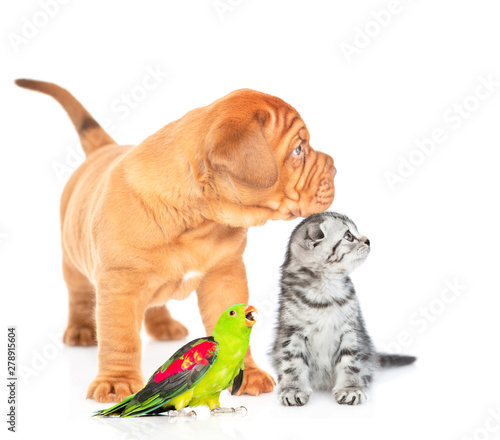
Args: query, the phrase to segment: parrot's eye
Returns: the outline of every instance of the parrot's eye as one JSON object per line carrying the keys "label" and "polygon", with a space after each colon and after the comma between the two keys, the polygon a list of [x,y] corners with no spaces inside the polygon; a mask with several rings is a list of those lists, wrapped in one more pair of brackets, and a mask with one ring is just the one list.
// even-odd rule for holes
{"label": "parrot's eye", "polygon": [[236,314],[237,313],[233,310],[232,309],[229,313],[230,316],[235,316]]}

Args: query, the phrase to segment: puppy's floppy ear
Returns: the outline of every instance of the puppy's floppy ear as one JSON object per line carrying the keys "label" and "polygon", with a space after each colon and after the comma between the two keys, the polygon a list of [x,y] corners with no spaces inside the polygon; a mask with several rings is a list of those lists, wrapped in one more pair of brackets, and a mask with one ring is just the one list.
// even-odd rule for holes
{"label": "puppy's floppy ear", "polygon": [[207,140],[208,144],[208,159],[215,170],[225,172],[239,182],[258,188],[268,188],[274,185],[278,178],[278,167],[272,150],[263,133],[263,119],[258,111],[251,120],[246,119],[229,119],[215,126],[208,134]]}
{"label": "puppy's floppy ear", "polygon": [[308,249],[312,249],[318,245],[323,240],[325,236],[324,232],[321,227],[322,223],[315,222],[308,225],[306,225],[304,235],[304,242],[305,246],[304,247]]}

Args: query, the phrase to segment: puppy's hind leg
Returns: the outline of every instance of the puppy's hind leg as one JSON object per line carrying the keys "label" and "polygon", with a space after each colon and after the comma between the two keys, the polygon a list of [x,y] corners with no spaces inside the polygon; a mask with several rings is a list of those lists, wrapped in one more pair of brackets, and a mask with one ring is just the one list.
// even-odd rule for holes
{"label": "puppy's hind leg", "polygon": [[161,306],[153,306],[148,308],[145,313],[144,322],[146,331],[153,339],[160,340],[177,340],[185,338],[187,336],[188,332],[185,326],[171,317],[170,313],[165,305]]}
{"label": "puppy's hind leg", "polygon": [[97,344],[95,319],[95,289],[88,279],[65,260],[63,260],[63,274],[68,289],[69,299],[69,310],[68,323],[63,338],[64,343],[71,346],[91,346]]}

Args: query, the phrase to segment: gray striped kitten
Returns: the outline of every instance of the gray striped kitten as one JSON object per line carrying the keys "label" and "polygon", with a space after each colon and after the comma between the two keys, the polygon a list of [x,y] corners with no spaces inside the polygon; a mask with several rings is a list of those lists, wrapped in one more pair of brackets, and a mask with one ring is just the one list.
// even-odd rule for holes
{"label": "gray striped kitten", "polygon": [[346,216],[331,212],[312,215],[301,222],[292,233],[282,270],[277,329],[272,355],[273,362],[278,374],[279,387],[278,391],[279,399],[285,406],[306,405],[313,390],[332,390],[338,404],[356,405],[366,400],[365,392],[375,370],[380,366],[393,365],[406,365],[416,361],[414,356],[378,354],[366,329],[354,287],[349,274],[365,260],[370,251],[370,240],[365,236],[360,235],[354,223]]}

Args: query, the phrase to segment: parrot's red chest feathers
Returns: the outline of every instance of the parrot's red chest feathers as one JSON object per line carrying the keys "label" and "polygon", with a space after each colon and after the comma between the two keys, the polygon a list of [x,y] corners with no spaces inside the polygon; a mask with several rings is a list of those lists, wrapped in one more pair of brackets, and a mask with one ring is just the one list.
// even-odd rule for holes
{"label": "parrot's red chest feathers", "polygon": [[172,362],[162,373],[161,368],[154,377],[154,382],[159,383],[172,375],[186,370],[190,370],[199,364],[206,365],[208,364],[208,359],[212,357],[217,350],[217,345],[215,342],[205,341],[193,347],[177,359]]}

